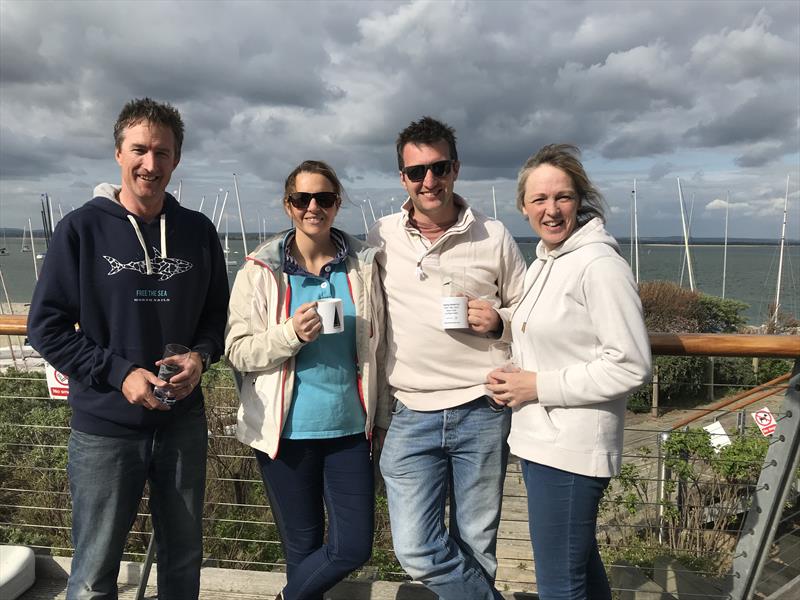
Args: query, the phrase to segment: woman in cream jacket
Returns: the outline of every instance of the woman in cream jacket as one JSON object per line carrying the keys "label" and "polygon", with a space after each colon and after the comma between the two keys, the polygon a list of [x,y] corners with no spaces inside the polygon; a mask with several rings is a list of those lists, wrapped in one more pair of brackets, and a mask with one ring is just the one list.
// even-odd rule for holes
{"label": "woman in cream jacket", "polygon": [[[237,421],[237,438],[254,449],[282,541],[287,564],[287,585],[278,597],[287,600],[322,600],[323,593],[369,559],[372,544],[374,492],[371,440],[388,426],[388,402],[378,402],[378,355],[383,333],[383,304],[375,259],[376,250],[331,226],[341,204],[341,184],[331,167],[319,161],[305,161],[290,174],[285,183],[284,207],[295,227],[262,245],[249,256],[236,278],[231,297],[225,353],[236,371],[240,402]],[[332,297],[342,300],[344,331],[322,336],[316,302]],[[329,519],[325,544],[325,509]]]}
{"label": "woman in cream jacket", "polygon": [[567,145],[547,145],[525,163],[518,177],[517,204],[541,239],[526,276],[524,296],[511,317],[514,354],[521,369],[515,372],[493,371],[487,379],[495,400],[514,409],[509,443],[512,453],[520,457],[528,495],[529,521],[540,599],[611,599],[610,589],[597,546],[595,530],[598,505],[610,478],[620,471],[626,398],[649,378],[651,363],[650,349],[636,284],[615,240],[605,231],[601,196],[590,182],[578,158],[578,148]]}

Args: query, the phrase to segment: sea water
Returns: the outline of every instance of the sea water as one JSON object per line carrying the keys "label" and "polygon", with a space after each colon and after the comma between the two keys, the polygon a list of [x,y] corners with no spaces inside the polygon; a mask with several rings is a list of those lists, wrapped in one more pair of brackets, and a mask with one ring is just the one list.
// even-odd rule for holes
{"label": "sea water", "polygon": [[[728,245],[725,297],[742,301],[749,307],[743,312],[749,324],[758,325],[768,321],[769,306],[775,301],[779,255],[779,245]],[[682,245],[639,244],[639,267],[640,281],[665,280],[677,282],[689,288],[688,270],[684,263],[684,249]],[[33,252],[20,252],[22,245],[20,238],[7,238],[6,243],[8,254],[0,256],[0,265],[11,302],[29,303],[35,283]],[[694,281],[696,290],[715,296],[722,295],[723,249],[721,245],[696,245],[691,247]],[[781,310],[800,319],[800,246],[786,246],[782,277]],[[242,239],[230,239],[230,262],[228,280],[232,287],[236,272],[244,257]],[[527,262],[531,262],[535,249],[535,243],[523,242],[519,245]],[[622,244],[621,251],[626,260],[631,261],[630,246]],[[36,240],[35,253],[46,252],[43,240]],[[98,255],[98,269],[109,269],[108,263]],[[249,250],[253,249],[258,243],[248,238]],[[36,269],[41,270],[43,260],[38,259]],[[131,257],[132,261],[143,257]],[[4,294],[0,299],[5,302]]]}

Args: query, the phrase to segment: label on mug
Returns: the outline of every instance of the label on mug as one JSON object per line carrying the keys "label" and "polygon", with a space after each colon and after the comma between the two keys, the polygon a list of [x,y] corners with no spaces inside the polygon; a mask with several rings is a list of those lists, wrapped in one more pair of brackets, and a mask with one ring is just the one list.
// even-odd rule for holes
{"label": "label on mug", "polygon": [[441,320],[443,329],[465,329],[469,327],[468,318],[468,298],[464,296],[441,297]]}
{"label": "label on mug", "polygon": [[344,330],[343,305],[341,298],[325,298],[317,301],[317,312],[322,323],[321,334],[333,334],[342,332]]}

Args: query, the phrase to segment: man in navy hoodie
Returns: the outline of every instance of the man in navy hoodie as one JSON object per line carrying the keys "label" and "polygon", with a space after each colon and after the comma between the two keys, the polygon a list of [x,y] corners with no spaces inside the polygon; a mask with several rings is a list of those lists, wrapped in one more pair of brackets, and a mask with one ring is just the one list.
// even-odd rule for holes
{"label": "man in navy hoodie", "polygon": [[[66,216],[56,228],[31,305],[28,323],[29,340],[47,361],[70,378],[69,402],[73,411],[68,449],[68,473],[73,506],[72,534],[74,549],[67,599],[117,598],[117,577],[127,535],[136,516],[146,480],[150,485],[150,502],[158,559],[158,593],[160,599],[192,599],[198,596],[202,546],[202,513],[205,484],[207,429],[200,376],[222,353],[229,293],[222,249],[214,226],[203,214],[184,208],[165,190],[182,153],[183,123],[177,109],[147,98],[130,101],[123,109],[114,128],[115,156],[121,170],[121,185],[98,184],[92,200]],[[165,344],[178,342],[192,350],[168,384],[156,375]],[[166,406],[152,393],[157,386],[175,403]]]}

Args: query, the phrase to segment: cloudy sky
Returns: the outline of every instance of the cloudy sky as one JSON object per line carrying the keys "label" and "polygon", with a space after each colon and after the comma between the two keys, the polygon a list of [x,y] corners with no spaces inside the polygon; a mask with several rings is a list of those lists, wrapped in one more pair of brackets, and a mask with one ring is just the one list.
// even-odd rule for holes
{"label": "cloudy sky", "polygon": [[[800,5],[796,2],[699,1],[693,2],[493,2],[435,1],[395,2],[30,1],[0,0],[0,226],[22,226],[29,216],[39,223],[39,195],[46,191],[64,212],[88,200],[95,183],[120,179],[113,157],[112,126],[122,105],[130,98],[148,96],[175,104],[183,114],[187,132],[182,159],[169,188],[181,187],[182,201],[209,214],[220,189],[234,195],[233,172],[237,173],[247,230],[256,231],[262,218],[270,231],[287,225],[279,203],[284,178],[298,162],[311,157],[329,161],[343,178],[352,204],[340,214],[338,225],[353,232],[363,231],[362,208],[372,223],[367,197],[378,215],[397,210],[403,198],[393,149],[398,130],[424,114],[443,119],[456,128],[462,168],[456,189],[478,208],[492,215],[492,186],[496,191],[498,215],[516,235],[529,235],[530,229],[513,207],[516,172],[527,157],[548,142],[570,142],[582,147],[588,172],[607,197],[610,229],[621,237],[629,234],[631,191],[636,178],[642,236],[679,235],[681,228],[676,177],[680,177],[687,206],[694,202],[692,229],[695,236],[723,236],[725,200],[730,193],[730,236],[777,238],[789,175],[789,237],[800,238]],[[229,203],[231,230],[238,220]]]}

